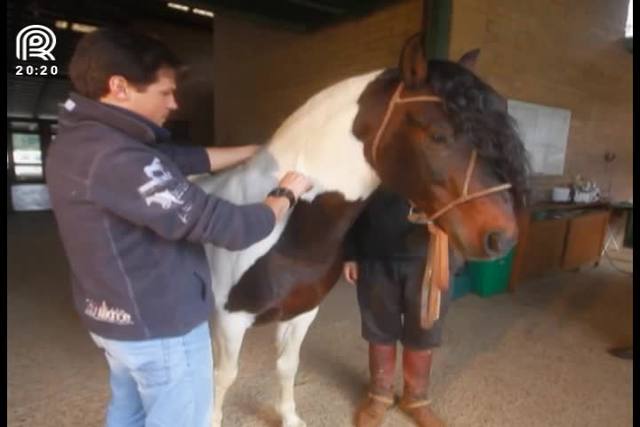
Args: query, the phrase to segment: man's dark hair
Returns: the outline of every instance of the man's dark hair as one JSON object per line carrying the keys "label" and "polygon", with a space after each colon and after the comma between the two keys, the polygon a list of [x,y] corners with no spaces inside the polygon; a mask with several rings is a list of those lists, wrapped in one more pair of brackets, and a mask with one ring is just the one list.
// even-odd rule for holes
{"label": "man's dark hair", "polygon": [[69,70],[70,78],[75,89],[78,93],[92,99],[98,99],[108,93],[108,79],[114,75],[120,75],[125,78],[139,90],[143,90],[157,79],[157,71],[165,66],[178,71],[182,65],[181,61],[161,42],[151,37],[126,30],[103,28],[95,31],[83,37],[79,42],[70,61]]}

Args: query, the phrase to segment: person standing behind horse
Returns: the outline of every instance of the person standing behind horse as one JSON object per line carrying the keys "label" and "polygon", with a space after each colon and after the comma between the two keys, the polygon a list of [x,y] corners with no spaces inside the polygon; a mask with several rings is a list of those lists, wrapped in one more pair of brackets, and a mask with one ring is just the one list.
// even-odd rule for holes
{"label": "person standing behind horse", "polygon": [[357,296],[361,317],[362,337],[369,342],[369,360],[370,382],[367,395],[355,414],[355,426],[360,427],[372,427],[381,425],[385,412],[394,405],[394,384],[397,341],[402,343],[402,362],[404,390],[399,406],[418,426],[427,427],[444,426],[443,422],[431,411],[428,390],[433,352],[441,343],[443,322],[449,303],[449,292],[443,292],[440,316],[431,329],[423,330],[420,325],[421,285],[425,267],[428,235],[424,225],[417,225],[408,221],[409,207],[407,201],[395,193],[381,187],[372,194],[364,210],[351,228],[345,241],[346,262],[343,267],[344,278],[351,284],[357,284]]}
{"label": "person standing behind horse", "polygon": [[75,90],[59,111],[59,134],[49,150],[45,173],[59,232],[70,266],[75,307],[97,346],[104,350],[110,372],[111,397],[106,416],[106,426],[178,426],[203,427],[211,425],[213,397],[213,363],[208,321],[212,306],[211,276],[202,243],[209,242],[233,251],[245,248],[269,235],[276,224],[311,185],[307,178],[295,172],[286,173],[279,183],[280,189],[265,195],[264,202],[240,206],[206,193],[184,176],[223,169],[248,159],[256,152],[257,146],[226,148],[189,147],[170,144],[170,135],[162,126],[170,113],[177,108],[174,93],[181,62],[160,42],[144,35],[104,28],[85,36],[78,44],[70,63],[69,74]]}

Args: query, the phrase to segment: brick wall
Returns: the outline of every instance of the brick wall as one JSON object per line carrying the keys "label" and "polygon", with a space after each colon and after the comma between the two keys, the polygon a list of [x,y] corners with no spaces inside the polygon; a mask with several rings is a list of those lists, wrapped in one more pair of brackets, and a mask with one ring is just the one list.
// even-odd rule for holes
{"label": "brick wall", "polygon": [[216,129],[216,145],[229,145],[265,142],[284,119],[316,92],[346,77],[397,64],[400,51],[405,40],[412,34],[420,30],[422,11],[422,0],[411,0],[387,7],[365,17],[340,24],[311,33],[296,33],[265,24],[257,24],[248,20],[220,14],[216,15],[214,38]]}
{"label": "brick wall", "polygon": [[498,0],[454,0],[451,26],[450,57],[457,58],[468,49],[479,47],[481,51],[477,72],[509,98],[569,109],[572,113],[565,165],[565,176],[534,179],[535,186],[542,194],[555,183],[570,181],[577,172],[590,179],[595,179],[605,192],[610,182],[605,171],[604,153],[608,150],[617,153],[617,158],[612,167],[612,192],[615,199],[632,198],[632,54],[624,49],[622,44],[628,4],[628,0],[548,0],[526,1]]}

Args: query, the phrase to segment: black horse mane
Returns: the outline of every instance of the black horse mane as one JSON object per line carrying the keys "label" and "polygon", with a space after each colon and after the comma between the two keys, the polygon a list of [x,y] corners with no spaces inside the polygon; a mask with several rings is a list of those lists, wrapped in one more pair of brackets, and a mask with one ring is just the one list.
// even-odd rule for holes
{"label": "black horse mane", "polygon": [[528,177],[530,169],[526,151],[518,133],[515,121],[508,113],[506,102],[496,91],[462,66],[453,62],[430,59],[428,67],[428,81],[435,93],[443,99],[445,108],[452,120],[455,132],[474,145],[479,156],[489,163],[500,180],[512,184],[512,192],[516,206],[521,207],[525,205],[528,193]]}

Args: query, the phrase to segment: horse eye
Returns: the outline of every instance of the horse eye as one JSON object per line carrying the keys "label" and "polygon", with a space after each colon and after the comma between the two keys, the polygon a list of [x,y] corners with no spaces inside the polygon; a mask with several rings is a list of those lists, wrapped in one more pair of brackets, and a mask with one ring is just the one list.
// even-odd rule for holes
{"label": "horse eye", "polygon": [[436,133],[431,135],[431,140],[436,143],[439,144],[446,144],[448,141],[447,135],[439,133]]}

